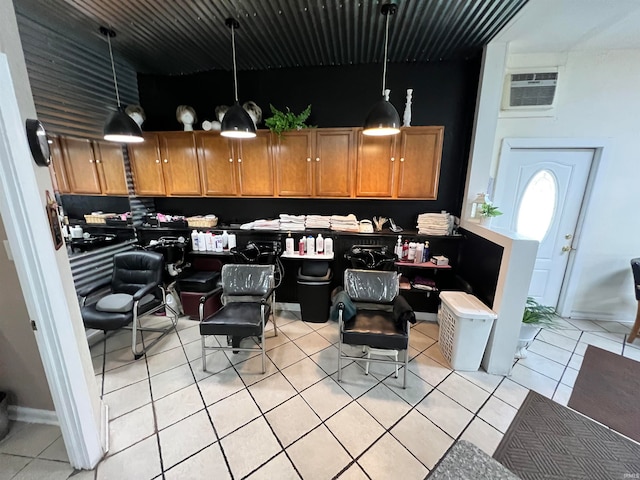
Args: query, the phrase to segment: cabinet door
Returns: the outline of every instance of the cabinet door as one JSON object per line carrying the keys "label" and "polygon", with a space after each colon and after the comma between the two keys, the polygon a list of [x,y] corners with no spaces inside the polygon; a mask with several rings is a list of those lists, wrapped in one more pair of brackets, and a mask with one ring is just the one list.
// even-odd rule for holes
{"label": "cabinet door", "polygon": [[62,138],[61,143],[63,151],[64,164],[70,189],[72,193],[81,194],[98,194],[102,193],[91,142],[85,139],[66,138]]}
{"label": "cabinet door", "polygon": [[357,171],[356,176],[356,196],[365,197],[391,197],[393,192],[396,160],[395,153],[396,136],[365,136],[359,129],[358,136]]}
{"label": "cabinet door", "polygon": [[124,165],[124,159],[121,144],[106,142],[94,142],[94,151],[98,168],[98,172],[102,187],[102,193],[109,195],[128,195]]}
{"label": "cabinet door", "polygon": [[51,161],[49,168],[55,192],[56,191],[63,194],[70,193],[70,189],[67,178],[66,172],[64,166],[63,155],[60,138],[55,136],[49,136],[50,145]]}
{"label": "cabinet door", "polygon": [[188,196],[197,196],[201,195],[201,187],[196,147],[194,134],[189,132],[168,132],[159,134],[161,147],[163,171],[167,195]]}
{"label": "cabinet door", "polygon": [[312,168],[313,164],[312,153],[314,132],[310,130],[305,131],[285,132],[279,137],[275,135],[272,137],[276,176],[276,191],[279,196],[312,196]]}
{"label": "cabinet door", "polygon": [[437,199],[437,194],[444,127],[412,127],[401,131],[399,154],[399,174],[396,198]]}
{"label": "cabinet door", "polygon": [[312,160],[315,165],[315,195],[321,197],[350,197],[352,193],[353,175],[352,177],[353,165],[354,139],[353,129],[328,129],[316,130],[315,156]]}
{"label": "cabinet door", "polygon": [[242,196],[273,196],[274,191],[272,161],[270,145],[270,132],[266,131],[260,131],[254,139],[239,140],[234,142],[234,150],[240,154],[236,156],[240,193]]}
{"label": "cabinet door", "polygon": [[236,167],[230,141],[216,132],[196,132],[196,137],[202,184],[202,190],[205,195],[218,196],[236,196],[238,192],[236,174]]}
{"label": "cabinet door", "polygon": [[129,146],[129,153],[132,171],[134,179],[135,190],[138,195],[149,196],[165,196],[165,188],[158,141],[157,135],[153,134],[144,134],[145,141],[137,144],[133,144]]}

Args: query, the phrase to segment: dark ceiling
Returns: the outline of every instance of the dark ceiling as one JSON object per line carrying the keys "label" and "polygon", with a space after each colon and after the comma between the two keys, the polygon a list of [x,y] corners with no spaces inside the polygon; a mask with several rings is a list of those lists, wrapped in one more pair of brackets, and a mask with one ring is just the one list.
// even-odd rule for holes
{"label": "dark ceiling", "polygon": [[[17,11],[44,25],[65,33],[75,41],[92,44],[105,41],[98,31],[100,25],[111,26],[117,33],[112,46],[141,73],[182,74],[218,69],[231,70],[230,29],[223,24],[226,17],[235,17],[241,22],[236,37],[238,68],[242,70],[306,66],[363,64],[380,62],[383,56],[384,20],[379,8],[387,1],[362,0],[51,0],[13,0]],[[389,62],[425,62],[465,58],[477,55],[481,49],[523,6],[528,0],[397,0],[398,11],[390,20]]]}

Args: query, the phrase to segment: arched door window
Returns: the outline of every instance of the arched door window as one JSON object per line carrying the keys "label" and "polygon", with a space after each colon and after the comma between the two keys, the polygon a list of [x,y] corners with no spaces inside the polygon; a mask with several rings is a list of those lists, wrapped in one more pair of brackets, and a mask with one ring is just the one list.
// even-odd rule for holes
{"label": "arched door window", "polygon": [[557,182],[553,174],[548,170],[541,170],[534,175],[525,188],[522,197],[517,213],[516,220],[516,232],[520,234],[537,240],[541,242],[549,230],[556,212],[558,187]]}

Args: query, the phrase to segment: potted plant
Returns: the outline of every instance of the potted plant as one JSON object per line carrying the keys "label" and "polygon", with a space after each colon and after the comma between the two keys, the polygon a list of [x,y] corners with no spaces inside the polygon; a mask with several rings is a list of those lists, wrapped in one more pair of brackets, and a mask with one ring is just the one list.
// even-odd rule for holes
{"label": "potted plant", "polygon": [[273,116],[265,120],[265,125],[279,136],[285,131],[296,130],[313,127],[305,124],[306,121],[310,115],[311,109],[311,105],[310,105],[298,115],[294,114],[287,106],[286,112],[280,111],[270,104],[270,109],[273,115]]}
{"label": "potted plant", "polygon": [[515,357],[520,358],[526,358],[526,349],[533,340],[540,329],[544,327],[549,328],[553,328],[555,324],[556,313],[555,308],[548,306],[541,305],[533,297],[528,297],[526,302],[521,326],[519,342],[519,350]]}
{"label": "potted plant", "polygon": [[490,201],[486,201],[486,202],[480,205],[480,213],[479,211],[480,218],[480,223],[484,225],[488,224],[491,218],[498,216],[503,214],[503,212],[499,211],[498,207],[494,206]]}

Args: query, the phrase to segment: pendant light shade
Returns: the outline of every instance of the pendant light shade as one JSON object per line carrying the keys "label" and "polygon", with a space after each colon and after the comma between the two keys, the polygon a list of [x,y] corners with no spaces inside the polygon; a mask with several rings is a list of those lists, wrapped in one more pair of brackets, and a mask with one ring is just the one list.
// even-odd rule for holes
{"label": "pendant light shade", "polygon": [[104,139],[108,141],[123,143],[137,143],[145,141],[141,130],[137,123],[126,114],[123,107],[121,106],[113,57],[111,46],[110,39],[116,35],[115,31],[104,27],[100,27],[100,32],[107,37],[117,103],[117,110],[109,115],[104,126]]}
{"label": "pendant light shade", "polygon": [[235,48],[235,29],[239,28],[239,22],[232,18],[227,18],[225,24],[231,28],[232,48],[233,65],[234,87],[235,103],[224,115],[221,125],[221,135],[226,137],[243,139],[256,137],[256,127],[253,121],[246,111],[241,107],[238,100],[237,85],[236,59]]}
{"label": "pendant light shade", "polygon": [[400,118],[398,113],[394,106],[388,100],[386,94],[386,74],[388,41],[389,17],[397,12],[397,4],[384,4],[381,8],[381,12],[386,18],[384,52],[383,74],[382,85],[382,98],[374,104],[366,118],[363,127],[363,134],[371,136],[382,136],[398,134],[400,131]]}

